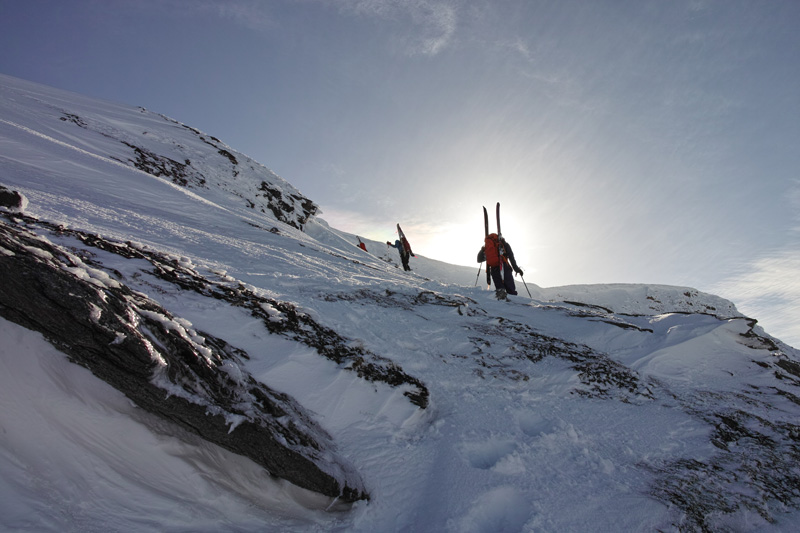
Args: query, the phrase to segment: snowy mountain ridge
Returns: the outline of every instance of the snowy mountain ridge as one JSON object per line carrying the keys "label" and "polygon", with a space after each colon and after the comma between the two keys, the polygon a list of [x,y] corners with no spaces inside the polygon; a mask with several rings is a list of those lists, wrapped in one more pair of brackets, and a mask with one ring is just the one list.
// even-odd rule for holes
{"label": "snowy mountain ridge", "polygon": [[[311,215],[318,213],[318,206],[302,195],[297,189],[262,165],[244,155],[234,151],[218,139],[165,116],[137,108],[138,117],[131,123],[132,110],[110,106],[97,107],[96,101],[73,95],[69,102],[41,93],[42,88],[16,79],[14,84],[3,84],[2,94],[5,101],[4,122],[8,125],[101,160],[113,161],[136,168],[149,175],[164,179],[193,191],[203,191],[197,196],[211,200],[228,195],[239,197],[244,205],[261,213],[269,213],[278,220],[299,229]],[[37,111],[37,117],[26,117],[28,126],[10,122],[9,118],[28,113],[32,104]],[[61,127],[53,118],[74,127]]]}
{"label": "snowy mountain ridge", "polygon": [[[797,351],[770,336],[726,300],[685,287],[629,284],[544,288],[528,283],[532,296],[501,303],[475,281],[476,269],[449,265],[417,255],[408,274],[397,268],[398,258],[383,242],[366,241],[368,253],[356,248],[355,236],[336,230],[317,217],[318,207],[287,182],[215,138],[160,115],[0,76],[0,183],[24,198],[2,210],[3,234],[11,236],[0,252],[4,273],[31,271],[14,266],[63,258],[58,270],[108,300],[119,287],[153,322],[138,331],[155,345],[180,337],[209,377],[271,389],[286,397],[325,444],[320,460],[340,460],[346,479],[361,479],[369,500],[318,495],[269,476],[258,462],[179,423],[165,422],[65,357],[71,348],[48,343],[23,320],[11,319],[18,307],[0,306],[0,473],[0,526],[12,530],[413,531],[789,531],[800,525],[800,365]],[[224,419],[231,436],[254,411],[237,399]],[[99,324],[106,315],[102,297],[91,305],[79,298],[69,304]],[[286,426],[292,418],[266,416],[264,423]],[[192,380],[180,386],[204,390]],[[214,359],[222,351],[235,357]]]}

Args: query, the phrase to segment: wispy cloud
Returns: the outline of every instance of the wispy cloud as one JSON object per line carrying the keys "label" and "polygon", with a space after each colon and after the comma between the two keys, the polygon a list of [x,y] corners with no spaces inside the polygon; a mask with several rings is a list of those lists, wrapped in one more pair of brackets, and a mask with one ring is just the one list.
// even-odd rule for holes
{"label": "wispy cloud", "polygon": [[196,4],[197,8],[214,14],[222,18],[227,19],[247,28],[254,30],[264,30],[274,26],[275,22],[270,15],[264,3],[254,0],[229,0],[224,2],[210,1],[204,1]]}
{"label": "wispy cloud", "polygon": [[725,280],[714,287],[713,291],[733,301],[742,313],[757,319],[768,333],[796,347],[800,347],[800,251],[786,251],[775,256],[758,259],[749,265],[749,270],[744,273]]}
{"label": "wispy cloud", "polygon": [[266,29],[274,25],[274,22],[268,14],[261,3],[253,2],[238,2],[234,3],[215,4],[214,7],[222,18],[227,18],[246,27],[253,29],[260,30]]}
{"label": "wispy cloud", "polygon": [[[795,347],[800,347],[800,225],[796,225],[792,230],[794,234],[793,246],[776,252],[770,256],[756,259],[746,266],[742,273],[733,276],[719,283],[713,291],[733,301],[742,312],[759,320],[760,324],[772,335]],[[795,180],[787,195],[796,214],[795,223],[800,224],[800,180]]]}
{"label": "wispy cloud", "polygon": [[275,27],[276,19],[271,13],[269,3],[256,0],[228,0],[224,1],[212,0],[151,0],[147,2],[142,0],[135,3],[131,2],[130,6],[139,10],[151,12],[155,7],[161,17],[172,17],[177,19],[188,18],[195,16],[209,16],[223,19],[252,30],[263,31]]}
{"label": "wispy cloud", "polygon": [[412,55],[422,55],[433,56],[438,54],[450,44],[456,31],[458,18],[456,9],[452,2],[437,0],[342,0],[334,3],[344,10],[360,15],[375,17],[401,23],[410,23],[415,30],[398,38],[403,44],[403,50]]}
{"label": "wispy cloud", "polygon": [[[454,38],[458,23],[457,0],[294,0],[311,5],[315,4],[338,10],[343,16],[357,16],[375,18],[397,25],[397,31],[387,31],[387,38],[396,42],[402,54],[435,56],[448,47]],[[228,20],[247,28],[258,31],[273,29],[282,22],[280,8],[272,3],[259,0],[227,0],[223,2],[215,0],[160,0],[162,9],[169,8],[175,13],[204,13]]]}

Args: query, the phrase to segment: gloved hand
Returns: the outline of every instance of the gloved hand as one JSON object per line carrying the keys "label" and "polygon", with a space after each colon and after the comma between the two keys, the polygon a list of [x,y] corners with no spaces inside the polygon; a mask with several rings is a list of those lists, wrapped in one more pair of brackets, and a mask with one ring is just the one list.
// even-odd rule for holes
{"label": "gloved hand", "polygon": [[514,271],[521,276],[523,276],[523,272],[522,269],[517,266],[518,267],[514,267]]}

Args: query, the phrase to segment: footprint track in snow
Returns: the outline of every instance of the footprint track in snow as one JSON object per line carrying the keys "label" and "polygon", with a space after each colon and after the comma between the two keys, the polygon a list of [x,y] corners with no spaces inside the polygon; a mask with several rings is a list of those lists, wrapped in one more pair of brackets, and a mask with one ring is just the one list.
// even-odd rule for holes
{"label": "footprint track in snow", "polygon": [[461,453],[471,467],[483,470],[491,469],[517,449],[516,443],[511,440],[505,440],[489,439],[484,441],[474,442],[466,442],[461,444]]}
{"label": "footprint track in snow", "polygon": [[[479,440],[463,441],[458,448],[463,458],[471,467],[482,470],[493,470],[498,473],[511,474],[519,474],[525,471],[524,459],[519,456],[525,452],[519,449],[520,441],[520,433],[512,434],[505,436],[495,436]],[[535,412],[527,411],[521,411],[516,416],[517,427],[521,433],[522,441],[538,439],[547,435],[563,431],[558,420],[549,419]]]}
{"label": "footprint track in snow", "polygon": [[557,421],[543,417],[539,413],[528,411],[523,411],[516,415],[518,425],[522,433],[528,437],[535,438],[540,437],[544,435],[553,433],[559,430],[559,425]]}

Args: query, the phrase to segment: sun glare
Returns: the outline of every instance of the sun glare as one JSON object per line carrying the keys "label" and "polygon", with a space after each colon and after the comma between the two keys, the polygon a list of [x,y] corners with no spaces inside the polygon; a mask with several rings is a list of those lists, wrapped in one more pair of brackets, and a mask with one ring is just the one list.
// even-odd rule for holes
{"label": "sun glare", "polygon": [[424,249],[420,248],[419,253],[427,257],[452,264],[467,266],[477,266],[476,257],[483,240],[482,232],[476,232],[474,225],[460,224],[450,224],[445,230],[427,235],[424,241]]}
{"label": "sun glare", "polygon": [[[484,234],[483,218],[481,208],[479,204],[474,210],[474,215],[464,216],[458,221],[451,222],[437,227],[418,225],[410,225],[404,230],[414,247],[415,251],[427,257],[452,264],[478,267],[477,254],[483,244]],[[525,255],[524,251],[527,247],[524,231],[516,226],[517,216],[503,212],[501,218],[503,234],[512,245],[517,244],[514,248],[518,261]],[[497,231],[494,205],[486,207],[489,214],[489,230],[492,234]]]}

